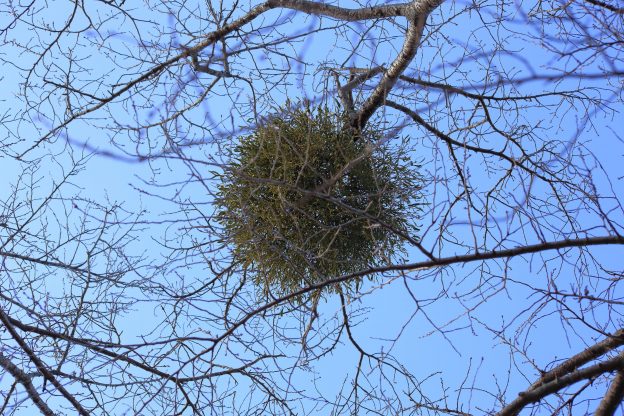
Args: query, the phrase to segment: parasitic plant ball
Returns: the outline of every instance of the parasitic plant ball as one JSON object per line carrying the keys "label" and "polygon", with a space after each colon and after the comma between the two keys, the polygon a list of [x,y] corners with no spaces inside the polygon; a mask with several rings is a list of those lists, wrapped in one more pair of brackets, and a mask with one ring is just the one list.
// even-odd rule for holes
{"label": "parasitic plant ball", "polygon": [[[256,283],[264,290],[285,294],[325,280],[387,264],[400,252],[405,235],[412,235],[417,230],[412,220],[417,216],[421,182],[416,166],[401,148],[391,148],[380,132],[370,128],[357,134],[346,128],[343,116],[326,108],[289,109],[271,117],[251,134],[240,138],[231,155],[231,165],[223,174],[217,201],[217,217],[236,256],[252,274]],[[359,284],[359,278],[354,278],[331,289],[352,288]]]}

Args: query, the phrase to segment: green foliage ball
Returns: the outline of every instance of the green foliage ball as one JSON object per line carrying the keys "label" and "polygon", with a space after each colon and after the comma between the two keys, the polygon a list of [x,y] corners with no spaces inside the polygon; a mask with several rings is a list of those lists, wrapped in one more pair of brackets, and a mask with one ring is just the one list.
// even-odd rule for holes
{"label": "green foliage ball", "polygon": [[[265,292],[290,293],[310,284],[318,283],[330,278],[386,264],[401,251],[403,239],[400,235],[411,234],[416,230],[414,221],[421,183],[416,166],[403,152],[402,147],[392,148],[383,142],[380,132],[372,130],[361,132],[356,136],[344,127],[344,117],[325,108],[286,110],[272,117],[252,134],[240,138],[231,155],[232,164],[223,175],[217,198],[217,216],[236,255],[251,272],[255,281]],[[332,290],[357,287],[359,281],[355,279]]]}

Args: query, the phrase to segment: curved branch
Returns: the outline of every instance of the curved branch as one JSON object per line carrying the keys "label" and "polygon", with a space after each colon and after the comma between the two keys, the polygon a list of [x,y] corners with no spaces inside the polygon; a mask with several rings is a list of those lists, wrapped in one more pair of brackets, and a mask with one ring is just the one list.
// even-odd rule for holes
{"label": "curved branch", "polygon": [[624,367],[624,353],[611,359],[583,369],[578,370],[555,379],[533,390],[522,392],[519,395],[514,401],[500,411],[496,416],[515,416],[521,410],[528,405],[539,401],[545,397],[577,382],[586,379],[591,379],[605,373],[620,370]]}
{"label": "curved branch", "polygon": [[11,336],[34,364],[45,379],[55,386],[61,395],[67,399],[81,416],[89,416],[89,414],[86,410],[74,396],[65,389],[65,388],[47,368],[43,362],[26,343],[15,330],[8,317],[3,310],[0,309],[0,321],[8,331]]}
{"label": "curved branch", "polygon": [[519,165],[519,161],[516,160],[507,155],[502,152],[491,149],[478,147],[457,141],[434,127],[426,121],[417,113],[405,106],[390,100],[386,100],[384,104],[389,107],[393,108],[402,112],[414,120],[418,124],[437,137],[448,144],[460,148],[464,148],[479,153],[493,155],[509,162],[512,166]]}
{"label": "curved branch", "polygon": [[44,416],[55,416],[55,414],[41,397],[32,383],[30,377],[23,371],[14,364],[0,352],[0,367],[2,368],[10,374],[23,386],[31,400],[41,412]]}
{"label": "curved branch", "polygon": [[220,342],[224,340],[245,324],[253,317],[289,300],[298,298],[307,293],[359,278],[368,275],[392,271],[420,270],[479,261],[503,258],[508,258],[550,250],[599,245],[624,245],[624,236],[591,237],[571,240],[564,240],[528,245],[510,249],[486,252],[479,252],[442,258],[434,258],[433,260],[371,268],[331,279],[315,284],[307,286],[299,290],[271,301],[253,310],[231,326],[219,336],[214,338],[214,345],[198,353],[193,357],[185,362],[182,367],[193,361],[197,358],[213,351]]}
{"label": "curved branch", "polygon": [[617,408],[622,402],[624,398],[624,371],[620,370],[614,378],[609,389],[600,404],[595,413],[595,416],[610,416],[614,415]]}
{"label": "curved branch", "polygon": [[624,329],[620,329],[612,335],[599,343],[593,345],[570,358],[555,368],[545,373],[534,383],[528,389],[533,390],[555,379],[576,369],[618,347],[624,345]]}
{"label": "curved branch", "polygon": [[399,54],[389,67],[378,84],[363,105],[361,110],[353,116],[351,123],[352,127],[359,129],[363,128],[376,110],[382,105],[388,94],[397,81],[412,61],[415,56],[418,49],[428,15],[441,4],[443,0],[426,0],[421,2],[413,2],[406,16],[410,21],[403,46]]}

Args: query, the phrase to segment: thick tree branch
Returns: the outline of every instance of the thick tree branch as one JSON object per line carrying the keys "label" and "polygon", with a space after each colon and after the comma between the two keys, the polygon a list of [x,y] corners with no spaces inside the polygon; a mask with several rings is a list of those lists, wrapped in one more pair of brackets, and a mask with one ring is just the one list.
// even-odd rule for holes
{"label": "thick tree branch", "polygon": [[430,13],[441,4],[443,0],[428,0],[419,2],[415,1],[411,4],[406,16],[410,20],[408,29],[406,33],[402,49],[396,59],[390,65],[380,81],[363,105],[361,110],[355,115],[351,121],[352,127],[359,129],[363,128],[367,122],[377,109],[382,105],[388,94],[399,78],[412,61],[416,54],[423,33],[426,20]]}
{"label": "thick tree branch", "polygon": [[368,269],[327,280],[316,284],[310,285],[290,294],[275,299],[251,311],[215,339],[214,345],[197,354],[196,358],[213,351],[217,344],[227,338],[239,328],[245,325],[252,317],[265,312],[276,306],[311,292],[368,275],[392,271],[403,271],[428,269],[456,264],[463,264],[471,262],[503,258],[508,258],[551,250],[578,247],[587,247],[597,245],[624,245],[624,236],[591,237],[571,240],[563,240],[551,242],[546,242],[509,249],[486,252],[479,252],[442,258],[438,258],[428,261],[400,264]]}
{"label": "thick tree branch", "polygon": [[48,370],[46,366],[15,330],[8,316],[4,311],[0,309],[0,322],[6,327],[12,338],[16,341],[19,346],[26,354],[46,380],[50,382],[73,406],[80,415],[85,416],[89,416],[89,414],[76,398],[64,388],[52,373]]}
{"label": "thick tree branch", "polygon": [[574,371],[561,377],[555,379],[535,389],[523,392],[511,403],[500,411],[496,416],[516,416],[523,408],[532,403],[536,403],[547,396],[556,392],[579,381],[586,379],[591,379],[603,374],[624,368],[624,353],[613,358],[589,367]]}
{"label": "thick tree branch", "polygon": [[608,391],[595,412],[595,416],[613,416],[618,407],[622,402],[624,398],[624,371],[620,369],[613,380]]}
{"label": "thick tree branch", "polygon": [[19,368],[0,352],[0,366],[18,381],[23,386],[31,400],[41,412],[44,416],[55,416],[55,414],[41,397],[32,383],[30,378],[24,371]]}
{"label": "thick tree branch", "polygon": [[534,384],[529,387],[529,390],[534,390],[549,382],[578,368],[620,346],[624,345],[624,329],[620,329],[611,336],[600,342],[591,346],[583,351],[570,358],[555,368],[542,375]]}
{"label": "thick tree branch", "polygon": [[268,0],[265,4],[270,8],[282,8],[294,10],[309,14],[325,16],[345,21],[355,21],[403,16],[407,14],[406,10],[411,6],[410,3],[405,3],[367,7],[352,9],[325,4],[317,1],[299,0]]}

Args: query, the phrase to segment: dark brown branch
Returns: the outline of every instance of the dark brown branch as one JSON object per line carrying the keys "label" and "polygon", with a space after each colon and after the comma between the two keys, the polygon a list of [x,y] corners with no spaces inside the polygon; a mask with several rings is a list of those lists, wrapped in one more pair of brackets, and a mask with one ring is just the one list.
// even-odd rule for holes
{"label": "dark brown branch", "polygon": [[591,4],[608,10],[617,14],[624,14],[624,8],[619,8],[599,0],[583,0]]}
{"label": "dark brown branch", "polygon": [[545,397],[582,380],[594,378],[603,374],[624,368],[624,355],[621,354],[613,358],[586,368],[574,371],[561,377],[555,379],[535,389],[522,392],[519,395],[514,401],[500,411],[496,416],[514,416],[526,406],[539,401]]}
{"label": "dark brown branch", "polygon": [[535,171],[528,168],[520,161],[509,156],[502,152],[491,149],[474,146],[455,140],[431,125],[415,112],[408,108],[402,105],[389,100],[386,100],[384,104],[389,107],[396,109],[411,117],[413,120],[438,138],[445,142],[449,145],[468,150],[478,153],[496,156],[510,163],[511,166],[517,166],[528,173],[548,183],[549,179],[544,176],[539,174]]}
{"label": "dark brown branch", "polygon": [[227,338],[239,328],[245,325],[251,318],[287,301],[297,298],[310,292],[368,275],[392,271],[420,270],[479,261],[503,258],[509,258],[551,250],[578,247],[585,247],[597,245],[624,245],[624,237],[618,235],[616,236],[594,237],[548,242],[508,249],[486,252],[481,252],[435,259],[428,261],[400,264],[368,269],[324,281],[316,284],[310,285],[290,294],[278,298],[261,306],[250,312],[215,339],[214,345],[198,353],[195,358],[199,357],[214,350],[218,343]]}
{"label": "dark brown branch", "polygon": [[570,358],[555,368],[542,375],[534,384],[529,387],[529,390],[533,390],[538,388],[544,384],[549,382],[576,369],[620,346],[624,345],[624,329],[620,329],[611,336],[600,342],[591,346],[583,351]]}
{"label": "dark brown branch", "polygon": [[22,370],[15,365],[6,357],[0,351],[0,366],[18,381],[23,386],[31,400],[41,412],[44,416],[55,416],[55,414],[41,397],[32,383],[30,377]]}
{"label": "dark brown branch", "polygon": [[130,358],[122,354],[110,351],[101,346],[95,345],[95,341],[72,337],[66,334],[64,334],[26,324],[12,318],[7,317],[11,325],[18,328],[23,331],[33,333],[54,339],[66,341],[75,345],[79,345],[117,361],[122,361],[148,372],[159,377],[172,380],[174,382],[178,381],[175,377],[167,373],[160,371],[153,367]]}
{"label": "dark brown branch", "polygon": [[[553,96],[559,96],[568,94],[572,94],[577,91],[567,91],[545,92],[527,95],[488,95],[470,92],[452,85],[415,78],[405,75],[401,75],[398,79],[409,83],[432,88],[441,90],[452,94],[456,94],[482,102],[485,100],[490,101],[515,101],[524,100],[528,101]],[[475,89],[480,86],[473,85],[469,88]]]}
{"label": "dark brown branch", "polygon": [[50,382],[72,405],[81,416],[89,416],[89,414],[73,395],[66,390],[63,386],[47,368],[46,366],[37,356],[16,331],[10,321],[9,317],[4,311],[0,309],[0,321],[7,329],[11,336],[26,354],[46,380]]}
{"label": "dark brown branch", "polygon": [[24,261],[42,265],[50,267],[63,269],[82,274],[90,274],[97,277],[106,278],[106,275],[92,272],[87,269],[84,269],[78,266],[74,266],[69,264],[37,258],[33,257],[10,252],[0,251],[0,257],[10,258]]}

